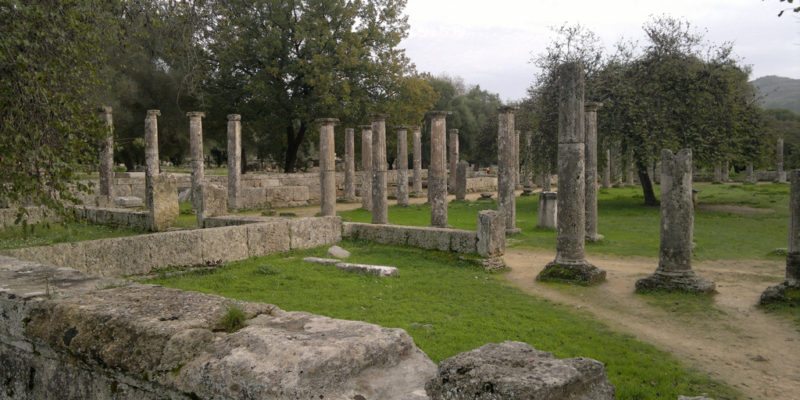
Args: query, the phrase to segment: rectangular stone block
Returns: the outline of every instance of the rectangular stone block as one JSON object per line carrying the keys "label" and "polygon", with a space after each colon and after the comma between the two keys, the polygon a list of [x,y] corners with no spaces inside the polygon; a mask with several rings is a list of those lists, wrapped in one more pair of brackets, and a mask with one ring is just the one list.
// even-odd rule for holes
{"label": "rectangular stone block", "polygon": [[210,183],[203,183],[197,186],[198,191],[197,196],[197,218],[199,227],[203,227],[203,221],[205,218],[223,215],[227,214],[227,190],[221,185]]}
{"label": "rectangular stone block", "polygon": [[[282,207],[291,202],[302,202],[310,200],[309,187],[307,186],[280,186],[278,187],[270,187],[266,188],[265,192],[267,200],[271,203],[273,207]],[[319,200],[319,183],[318,179],[315,185],[317,189],[317,200]]]}
{"label": "rectangular stone block", "polygon": [[383,244],[403,245],[407,245],[407,233],[405,229],[401,229],[388,225],[377,225],[361,223],[352,223],[351,226],[352,232],[351,239],[370,241]]}
{"label": "rectangular stone block", "polygon": [[46,246],[41,246],[15,249],[3,250],[0,254],[26,261],[30,261],[48,265],[72,268],[82,271],[86,270],[85,256],[83,242],[76,242],[74,243],[63,243]]}
{"label": "rectangular stone block", "polygon": [[449,232],[450,240],[450,251],[465,254],[472,254],[477,252],[477,233],[473,231],[461,230],[452,230]]}
{"label": "rectangular stone block", "polygon": [[203,262],[215,262],[220,261],[225,262],[241,260],[248,258],[248,249],[247,226],[230,226],[232,227],[209,228],[200,230],[201,255]]}
{"label": "rectangular stone block", "polygon": [[483,210],[478,213],[477,244],[476,244],[478,254],[484,257],[495,257],[504,255],[505,245],[505,232],[506,228],[504,215],[498,211],[490,210]]}
{"label": "rectangular stone block", "polygon": [[247,225],[247,238],[248,256],[251,257],[261,256],[283,252],[288,252],[291,248],[291,240],[288,220]]}
{"label": "rectangular stone block", "polygon": [[403,227],[402,229],[406,231],[407,237],[407,245],[413,247],[443,251],[450,251],[450,240],[449,229],[444,228],[424,227]]}
{"label": "rectangular stone block", "polygon": [[362,264],[358,264],[340,262],[335,264],[335,267],[346,271],[380,276],[385,277],[397,276],[398,272],[397,267]]}
{"label": "rectangular stone block", "polygon": [[81,242],[84,247],[86,262],[85,267],[82,271],[88,274],[106,277],[145,274],[150,272],[152,268],[150,257],[150,249],[148,241],[139,239],[141,237],[133,237],[105,239]]}
{"label": "rectangular stone block", "polygon": [[201,244],[201,234],[200,230],[192,230],[190,231],[179,231],[137,236],[141,240],[146,241],[150,250],[152,268],[161,268],[169,266],[178,266],[199,264],[203,262]]}
{"label": "rectangular stone block", "polygon": [[289,219],[291,242],[291,249],[306,248],[311,248],[323,245],[336,243],[341,240],[341,217],[333,216],[327,217],[305,218]]}
{"label": "rectangular stone block", "polygon": [[177,221],[179,213],[178,190],[177,179],[169,174],[158,174],[153,176],[153,189],[147,203],[150,207],[150,230],[155,231],[163,231],[169,228]]}

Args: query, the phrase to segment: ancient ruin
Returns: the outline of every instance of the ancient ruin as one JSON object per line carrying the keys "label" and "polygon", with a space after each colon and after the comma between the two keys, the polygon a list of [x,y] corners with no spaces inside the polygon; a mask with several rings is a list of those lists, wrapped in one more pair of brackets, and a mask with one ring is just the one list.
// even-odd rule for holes
{"label": "ancient ruin", "polygon": [[372,128],[372,199],[371,203],[372,219],[372,224],[388,224],[387,184],[386,138],[385,135],[385,124],[386,114],[375,114],[370,117]]}
{"label": "ancient ruin", "polygon": [[455,190],[455,200],[465,200],[466,196],[467,178],[467,169],[469,165],[466,161],[462,160],[457,165],[456,169]]}
{"label": "ancient ruin", "polygon": [[344,158],[345,162],[344,175],[344,181],[343,200],[346,202],[351,202],[355,201],[355,179],[354,146],[354,128],[345,128],[345,153]]}
{"label": "ancient ruin", "polygon": [[448,156],[448,179],[447,181],[448,193],[452,194],[455,193],[456,168],[459,161],[459,129],[449,129],[448,148],[449,151]]}
{"label": "ancient ruin", "polygon": [[417,126],[412,127],[413,147],[413,188],[414,197],[420,197],[422,192],[422,156],[421,133],[421,128]]}
{"label": "ancient ruin", "polygon": [[334,126],[339,120],[334,118],[321,118],[316,120],[320,127],[319,153],[321,200],[321,216],[335,216],[336,195],[335,162]]}
{"label": "ancient ruin", "polygon": [[777,178],[777,183],[787,183],[787,177],[786,172],[784,168],[784,138],[778,138],[777,143],[776,153],[776,157],[777,163],[776,162]]}
{"label": "ancient ruin", "polygon": [[398,205],[405,207],[409,205],[408,172],[407,132],[409,127],[401,126],[395,128],[397,133],[397,140],[396,185],[396,196]]}
{"label": "ancient ruin", "polygon": [[151,204],[148,199],[152,197],[153,183],[154,176],[160,174],[160,164],[158,148],[158,132],[157,117],[161,115],[160,110],[148,110],[145,119],[145,134],[144,138],[145,144],[145,203],[146,207],[150,208]]}
{"label": "ancient ruin", "polygon": [[427,113],[431,120],[431,145],[430,149],[431,159],[429,167],[428,180],[428,195],[431,208],[431,225],[435,227],[447,227],[447,199],[446,140],[446,116],[451,113],[447,111],[431,111]]}
{"label": "ancient ruin", "polygon": [[598,234],[597,229],[598,218],[597,201],[597,111],[602,105],[602,103],[592,102],[587,102],[585,106],[585,212],[586,240],[592,242],[604,239],[603,235]]}
{"label": "ancient ruin", "polygon": [[361,196],[362,206],[366,211],[371,211],[372,197],[372,125],[365,125],[360,126],[361,130],[362,157],[361,162],[362,171],[360,192]]}
{"label": "ancient ruin", "polygon": [[558,203],[558,194],[555,192],[548,192],[542,191],[539,196],[538,206],[537,227],[553,229],[557,229]]}
{"label": "ancient ruin", "polygon": [[101,142],[100,151],[99,178],[98,196],[103,199],[99,202],[109,205],[113,205],[113,189],[114,169],[114,143],[113,124],[112,107],[105,106],[101,108],[101,117],[105,122],[108,129],[108,134]]}
{"label": "ancient ruin", "polygon": [[198,198],[200,189],[205,176],[204,171],[203,137],[202,126],[202,119],[206,114],[202,112],[189,112],[185,115],[189,117],[190,155],[192,205],[194,210],[199,210],[200,206]]}
{"label": "ancient ruin", "polygon": [[227,176],[228,180],[227,185],[228,207],[234,210],[242,208],[242,189],[241,176],[242,172],[241,141],[241,116],[238,114],[229,114],[227,117],[228,122],[227,127],[227,167],[228,165]]}
{"label": "ancient ruin", "polygon": [[515,190],[518,168],[514,154],[515,150],[515,122],[514,115],[515,107],[506,106],[498,109],[498,210],[505,216],[506,228],[506,232],[512,234],[521,232],[516,226],[516,203],[514,190]]}
{"label": "ancient ruin", "polygon": [[786,269],[784,282],[778,285],[767,288],[762,294],[760,300],[760,304],[766,304],[778,302],[789,302],[800,303],[800,170],[795,169],[790,171],[790,179],[791,186],[789,204],[789,226],[788,245],[786,259]]}

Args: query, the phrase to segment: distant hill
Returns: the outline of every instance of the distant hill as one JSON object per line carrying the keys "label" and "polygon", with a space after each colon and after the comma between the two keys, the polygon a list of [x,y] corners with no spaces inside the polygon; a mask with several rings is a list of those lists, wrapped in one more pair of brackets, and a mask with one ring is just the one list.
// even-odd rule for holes
{"label": "distant hill", "polygon": [[759,93],[763,98],[760,103],[765,109],[775,109],[779,108],[788,109],[800,114],[800,79],[796,79],[774,76],[766,76],[757,79],[751,82],[758,89]]}

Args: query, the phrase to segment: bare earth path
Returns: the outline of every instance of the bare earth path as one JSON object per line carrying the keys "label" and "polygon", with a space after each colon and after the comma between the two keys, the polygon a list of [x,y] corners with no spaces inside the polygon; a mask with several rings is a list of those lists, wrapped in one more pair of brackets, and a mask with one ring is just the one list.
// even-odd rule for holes
{"label": "bare earth path", "polygon": [[529,293],[591,312],[617,330],[635,335],[639,339],[671,353],[688,364],[739,389],[750,399],[775,399],[800,400],[800,334],[790,321],[763,312],[755,307],[761,292],[768,286],[782,281],[784,269],[783,263],[763,260],[716,260],[696,263],[693,267],[697,273],[716,282],[718,293],[714,298],[714,309],[695,318],[674,313],[667,308],[650,304],[647,297],[633,294],[635,281],[652,273],[658,264],[655,258],[634,257],[590,256],[589,261],[608,272],[608,282],[595,287],[574,287],[566,288],[538,283],[534,278],[555,256],[554,252],[508,248],[504,259],[511,269],[505,276],[509,281]]}

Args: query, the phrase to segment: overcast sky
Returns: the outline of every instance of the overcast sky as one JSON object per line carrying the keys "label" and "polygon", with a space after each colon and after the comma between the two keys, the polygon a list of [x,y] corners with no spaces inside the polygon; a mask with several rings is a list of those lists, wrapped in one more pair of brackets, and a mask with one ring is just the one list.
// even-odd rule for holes
{"label": "overcast sky", "polygon": [[579,23],[597,34],[607,50],[613,51],[613,45],[622,37],[645,42],[641,26],[653,15],[666,15],[685,18],[696,27],[705,31],[706,40],[713,43],[733,42],[735,52],[744,64],[752,66],[751,80],[768,74],[800,79],[800,14],[787,11],[780,19],[776,13],[790,6],[777,0],[608,0],[602,1],[570,0],[408,0],[406,11],[410,25],[409,36],[401,44],[419,71],[462,77],[467,83],[500,95],[504,101],[522,99],[537,69],[529,62],[533,56],[542,52],[553,37],[550,27]]}

